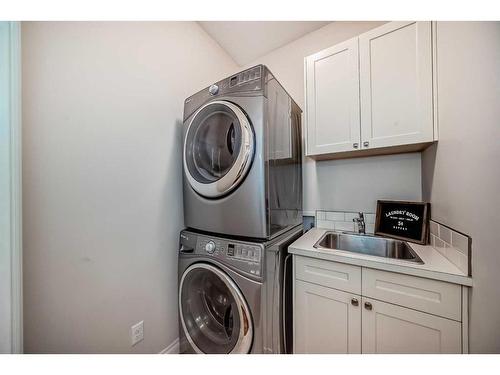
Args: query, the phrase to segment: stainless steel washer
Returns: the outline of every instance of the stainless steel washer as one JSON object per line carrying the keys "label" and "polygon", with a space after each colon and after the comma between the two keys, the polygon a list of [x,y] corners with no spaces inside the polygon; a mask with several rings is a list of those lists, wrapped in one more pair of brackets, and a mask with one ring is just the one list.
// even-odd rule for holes
{"label": "stainless steel washer", "polygon": [[184,213],[186,227],[206,232],[260,239],[270,239],[302,222],[301,118],[301,110],[265,66],[259,65],[218,82],[186,99],[184,109],[183,143]]}
{"label": "stainless steel washer", "polygon": [[286,314],[291,310],[282,305],[287,293],[283,279],[285,257],[288,246],[302,234],[302,227],[298,226],[272,240],[264,242],[252,242],[229,239],[218,236],[209,236],[189,231],[182,231],[180,235],[179,270],[179,332],[181,353],[279,353],[286,352],[286,343],[285,326],[291,322],[291,316]]}

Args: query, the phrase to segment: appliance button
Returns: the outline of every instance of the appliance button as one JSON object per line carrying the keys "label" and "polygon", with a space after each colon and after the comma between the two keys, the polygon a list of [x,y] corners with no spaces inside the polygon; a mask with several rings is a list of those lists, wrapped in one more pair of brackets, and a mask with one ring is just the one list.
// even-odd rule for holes
{"label": "appliance button", "polygon": [[211,254],[215,251],[216,247],[215,243],[213,241],[209,241],[205,246],[205,251],[210,254]]}
{"label": "appliance button", "polygon": [[248,250],[248,256],[249,258],[253,258],[254,256],[254,254],[252,250]]}

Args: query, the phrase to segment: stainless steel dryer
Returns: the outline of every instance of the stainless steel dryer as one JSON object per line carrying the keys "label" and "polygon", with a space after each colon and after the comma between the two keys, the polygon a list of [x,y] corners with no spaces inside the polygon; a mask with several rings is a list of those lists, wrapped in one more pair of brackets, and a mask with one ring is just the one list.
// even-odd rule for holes
{"label": "stainless steel dryer", "polygon": [[182,231],[180,235],[179,270],[179,332],[181,353],[283,353],[290,352],[291,337],[287,337],[286,333],[291,331],[291,309],[285,307],[284,302],[292,291],[284,285],[285,259],[288,246],[302,234],[302,226],[298,226],[270,241],[262,242],[250,242],[205,235],[190,231]]}
{"label": "stainless steel dryer", "polygon": [[188,228],[214,233],[251,238],[270,239],[302,222],[301,116],[301,110],[266,67],[259,65],[220,81],[186,99],[184,109],[183,149],[184,183],[184,210],[185,224]]}

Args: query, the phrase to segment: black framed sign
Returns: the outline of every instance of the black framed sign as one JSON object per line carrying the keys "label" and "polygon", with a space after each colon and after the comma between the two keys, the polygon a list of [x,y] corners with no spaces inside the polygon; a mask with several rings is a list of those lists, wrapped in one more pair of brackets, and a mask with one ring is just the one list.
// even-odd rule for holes
{"label": "black framed sign", "polygon": [[430,204],[425,202],[392,201],[386,200],[377,200],[377,207],[375,229],[375,234],[417,243],[426,245],[428,236],[428,227],[430,211]]}

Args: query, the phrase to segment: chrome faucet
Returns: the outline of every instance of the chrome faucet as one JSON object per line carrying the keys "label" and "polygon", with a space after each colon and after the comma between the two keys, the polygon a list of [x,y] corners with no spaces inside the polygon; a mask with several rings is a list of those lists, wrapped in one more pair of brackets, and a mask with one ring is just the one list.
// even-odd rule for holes
{"label": "chrome faucet", "polygon": [[359,217],[357,218],[353,218],[353,222],[356,222],[358,226],[358,233],[361,234],[366,234],[365,229],[365,224],[363,211],[358,213]]}

